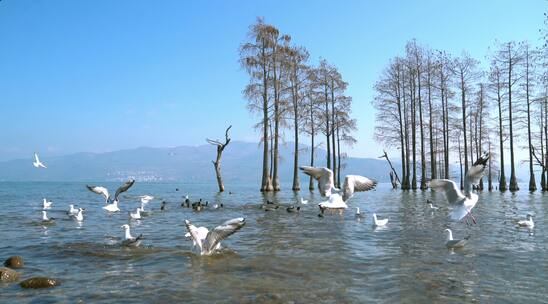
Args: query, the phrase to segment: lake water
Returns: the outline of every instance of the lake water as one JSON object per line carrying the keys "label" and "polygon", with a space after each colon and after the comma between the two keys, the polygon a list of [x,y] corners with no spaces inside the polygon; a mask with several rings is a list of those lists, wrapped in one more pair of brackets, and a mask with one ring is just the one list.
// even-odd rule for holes
{"label": "lake water", "polygon": [[[424,201],[432,196],[438,206],[446,206],[444,200],[430,191],[404,192],[380,185],[376,191],[356,194],[349,203],[352,208],[343,215],[330,215],[320,218],[316,204],[322,200],[317,193],[284,191],[270,198],[284,205],[295,204],[301,195],[310,202],[297,214],[287,213],[284,207],[267,213],[259,207],[265,199],[257,190],[257,185],[231,188],[234,193],[216,194],[216,185],[196,185],[137,183],[122,198],[120,213],[108,214],[100,208],[104,205],[102,198],[88,191],[82,183],[0,183],[0,261],[12,255],[22,255],[25,261],[21,277],[48,276],[62,279],[62,286],[44,290],[24,290],[16,284],[0,284],[0,302],[5,303],[268,303],[520,303],[548,303],[548,257],[547,252],[548,230],[548,198],[540,192],[532,194],[522,190],[516,194],[482,193],[474,212],[478,223],[470,228],[464,223],[448,223],[446,209],[430,212]],[[222,243],[227,248],[222,254],[200,258],[191,252],[191,242],[185,239],[184,219],[191,219],[195,224],[212,228],[229,219],[240,216],[246,217],[247,225]],[[123,232],[120,226],[129,222],[127,212],[139,206],[137,195],[150,194],[168,202],[167,211],[159,212],[160,200],[154,200],[146,206],[153,212],[141,221],[131,221],[132,234],[144,234],[145,239],[139,248],[126,248],[119,245]],[[189,193],[192,201],[202,198],[212,203],[224,203],[225,209],[197,212],[179,206],[183,195]],[[465,249],[452,251],[445,248],[444,228],[451,228],[456,238],[471,236]],[[54,202],[48,214],[57,219],[55,226],[44,227],[41,223],[41,206],[43,196]],[[86,208],[85,219],[81,226],[64,214],[70,203]],[[534,214],[536,227],[532,231],[516,228],[516,220],[524,218],[527,213]],[[371,212],[390,219],[387,228],[375,230],[372,226]],[[357,206],[365,213],[365,219],[357,220],[352,209]],[[113,192],[119,183],[104,183]]]}

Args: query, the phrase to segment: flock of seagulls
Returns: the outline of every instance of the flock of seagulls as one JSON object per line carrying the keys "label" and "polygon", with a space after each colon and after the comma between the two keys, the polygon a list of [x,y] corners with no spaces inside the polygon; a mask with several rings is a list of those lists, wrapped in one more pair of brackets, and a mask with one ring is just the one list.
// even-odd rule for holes
{"label": "flock of seagulls", "polygon": [[[328,200],[318,203],[320,212],[318,216],[323,217],[325,212],[337,212],[341,213],[348,208],[348,201],[353,197],[354,193],[373,190],[377,185],[376,181],[363,176],[355,175],[346,175],[341,189],[335,187],[333,173],[330,169],[323,167],[300,166],[300,170],[317,180],[320,195]],[[478,202],[479,197],[473,191],[483,176],[489,156],[488,152],[476,160],[464,178],[464,188],[462,192],[454,181],[446,179],[435,179],[430,181],[430,186],[433,190],[441,192],[453,208],[449,215],[450,219],[456,221],[465,220],[466,224],[470,226],[470,220],[475,224],[476,220],[472,214],[472,210]],[[245,226],[246,222],[245,218],[239,217],[227,221],[211,230],[205,227],[197,227],[188,219],[184,221],[187,231],[185,237],[192,241],[193,249],[200,255],[211,255],[220,250],[222,241]],[[129,190],[134,184],[136,180],[130,179],[117,189],[112,200],[107,187],[86,185],[88,190],[103,197],[106,205],[101,208],[108,212],[120,212],[119,199],[121,194]],[[145,210],[145,206],[155,198],[150,195],[139,196],[141,204],[134,212],[129,212],[129,220],[138,220],[149,214]],[[139,246],[143,238],[142,234],[136,237],[132,236],[129,225],[125,224],[120,227],[124,230],[123,246]],[[445,245],[452,249],[464,247],[469,237],[462,239],[454,239],[451,229],[444,229],[447,235]],[[78,222],[84,222],[84,208],[76,208],[71,204],[66,214]],[[209,206],[207,202],[199,201],[191,203],[187,194],[181,206],[200,211]],[[42,219],[43,224],[53,223],[56,219],[48,217],[46,211],[52,207],[52,202],[44,198],[43,202]],[[374,227],[386,227],[390,219],[378,217],[376,213],[372,213],[372,223]],[[519,227],[534,228],[533,216],[529,213],[526,220],[521,220],[517,223]],[[274,211],[280,207],[272,202],[268,201],[260,207],[267,211]],[[33,166],[42,170],[46,168],[35,152]],[[290,206],[286,208],[287,212],[295,213],[301,210],[301,206]],[[367,217],[360,211],[360,207],[356,207],[355,218],[360,219]],[[433,211],[440,209],[427,199],[428,208]],[[222,208],[224,204],[213,204],[211,208],[216,209]],[[307,205],[308,201],[301,197],[300,204]],[[163,201],[160,210],[165,210],[167,202]]]}

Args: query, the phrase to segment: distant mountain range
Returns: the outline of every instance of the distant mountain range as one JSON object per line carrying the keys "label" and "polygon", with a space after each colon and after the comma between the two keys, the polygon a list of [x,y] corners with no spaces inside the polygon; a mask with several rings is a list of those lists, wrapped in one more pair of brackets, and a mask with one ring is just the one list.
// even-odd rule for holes
{"label": "distant mountain range", "polygon": [[[105,153],[80,153],[41,159],[49,167],[40,171],[32,166],[32,158],[0,162],[0,181],[116,181],[134,178],[140,181],[177,181],[187,183],[216,183],[212,161],[217,153],[215,147],[206,144],[199,146],[183,146],[172,148],[154,148],[144,147]],[[262,163],[262,145],[255,143],[248,143],[235,141],[230,143],[223,154],[222,163],[222,174],[227,184],[233,182],[260,183]],[[374,178],[382,182],[388,182],[389,167],[386,161],[382,159],[348,157],[343,160],[343,174],[359,174]],[[282,183],[292,183],[293,143],[286,143],[280,147],[280,179]],[[310,161],[310,151],[308,146],[300,145],[300,165],[308,165]],[[317,149],[315,155],[316,165],[325,166],[326,158],[326,150]],[[301,174],[302,182],[307,181],[305,175]],[[399,166],[399,162],[395,161],[395,166]]]}
{"label": "distant mountain range", "polygon": [[[207,144],[197,146],[181,146],[173,148],[157,148],[143,147],[104,153],[77,153],[63,156],[51,157],[41,159],[49,168],[38,170],[32,166],[32,156],[27,159],[20,159],[0,162],[0,181],[118,181],[134,178],[139,181],[197,183],[216,183],[212,161],[216,155],[216,148]],[[235,183],[260,183],[262,163],[262,144],[234,141],[224,151],[222,161],[222,174],[226,184]],[[389,166],[385,159],[348,157],[343,159],[342,175],[357,174],[373,178],[381,182],[389,182]],[[291,184],[293,171],[293,143],[289,142],[280,146],[280,180],[282,184]],[[300,165],[310,165],[310,146],[300,145]],[[317,166],[326,166],[326,150],[316,149],[315,158]],[[528,181],[528,172],[525,165],[517,165],[517,177],[519,182]],[[391,160],[399,174],[401,163],[395,154]],[[458,166],[452,166],[453,176],[458,177]],[[308,178],[301,172],[301,183],[307,182]],[[507,168],[508,180],[510,170]],[[420,173],[420,165],[416,166]]]}

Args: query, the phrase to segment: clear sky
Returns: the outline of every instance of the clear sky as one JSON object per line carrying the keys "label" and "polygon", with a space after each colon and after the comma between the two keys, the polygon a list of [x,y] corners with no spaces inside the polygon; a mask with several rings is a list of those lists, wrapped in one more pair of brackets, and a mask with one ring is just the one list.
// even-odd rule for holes
{"label": "clear sky", "polygon": [[144,146],[158,147],[203,144],[205,137],[220,137],[229,123],[233,125],[232,133],[235,140],[258,141],[258,133],[252,127],[257,118],[248,113],[242,91],[249,78],[238,64],[238,47],[245,40],[248,28],[259,16],[293,37],[293,41],[308,48],[314,63],[321,56],[336,65],[349,84],[348,94],[354,98],[353,116],[358,119],[357,146],[349,152],[355,156],[375,157],[383,149],[373,142],[374,112],[371,105],[374,83],[390,58],[401,53],[407,41],[415,37],[422,44],[456,54],[465,49],[481,61],[495,40],[528,40],[537,45],[548,0],[506,1],[215,1],[0,0],[0,160],[29,157],[34,150],[50,156],[82,151],[99,152]]}

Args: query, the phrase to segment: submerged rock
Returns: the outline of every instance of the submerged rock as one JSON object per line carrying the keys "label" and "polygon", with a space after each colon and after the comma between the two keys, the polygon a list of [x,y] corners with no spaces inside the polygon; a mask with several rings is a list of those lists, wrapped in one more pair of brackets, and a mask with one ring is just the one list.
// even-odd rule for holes
{"label": "submerged rock", "polygon": [[0,267],[0,282],[6,283],[7,282],[14,282],[19,280],[20,274],[15,271],[11,269],[3,267]]}
{"label": "submerged rock", "polygon": [[9,267],[14,269],[18,268],[22,268],[24,265],[23,258],[20,256],[11,256],[13,257],[9,257],[4,263],[4,266]]}
{"label": "submerged rock", "polygon": [[20,282],[20,286],[24,288],[48,288],[60,285],[61,284],[60,280],[51,278],[43,277],[34,277]]}

